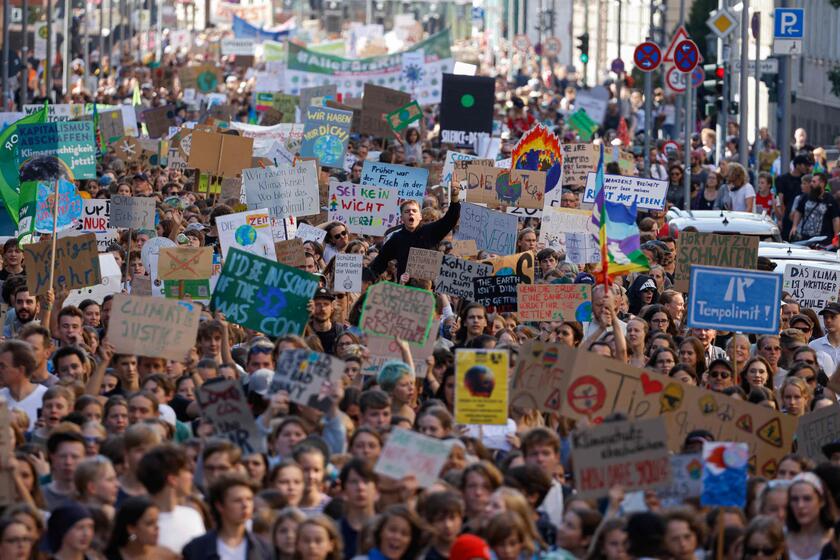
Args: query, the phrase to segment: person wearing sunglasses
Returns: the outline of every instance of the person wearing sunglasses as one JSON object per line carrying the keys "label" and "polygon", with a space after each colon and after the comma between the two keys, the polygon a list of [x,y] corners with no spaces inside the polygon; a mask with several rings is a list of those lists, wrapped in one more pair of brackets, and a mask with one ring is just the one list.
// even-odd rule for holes
{"label": "person wearing sunglasses", "polygon": [[324,239],[324,260],[328,262],[338,253],[343,253],[350,240],[349,231],[345,225],[337,221],[327,224],[324,229],[328,232]]}
{"label": "person wearing sunglasses", "polygon": [[765,515],[760,515],[752,519],[748,525],[745,533],[742,560],[752,560],[756,559],[767,560],[780,560],[785,557],[785,537],[782,524],[777,518]]}
{"label": "person wearing sunglasses", "polygon": [[709,390],[716,392],[722,392],[726,389],[735,385],[736,382],[731,363],[727,360],[721,359],[717,359],[712,361],[706,374],[706,379]]}

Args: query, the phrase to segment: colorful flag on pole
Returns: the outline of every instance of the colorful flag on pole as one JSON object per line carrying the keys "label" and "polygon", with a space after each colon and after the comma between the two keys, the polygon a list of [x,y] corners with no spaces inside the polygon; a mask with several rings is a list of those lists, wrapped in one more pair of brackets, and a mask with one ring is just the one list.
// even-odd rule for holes
{"label": "colorful flag on pole", "polygon": [[604,184],[604,148],[601,144],[596,175],[596,191],[591,223],[594,229],[593,233],[598,241],[602,260],[599,281],[606,285],[613,277],[621,275],[649,270],[649,262],[640,248],[640,233],[635,221],[637,212],[636,201],[629,208],[622,204],[606,200]]}
{"label": "colorful flag on pole", "polygon": [[16,225],[19,219],[19,188],[20,184],[17,152],[18,152],[18,127],[27,124],[41,124],[46,122],[48,111],[46,102],[43,108],[15,122],[6,128],[0,135],[0,196],[9,215]]}

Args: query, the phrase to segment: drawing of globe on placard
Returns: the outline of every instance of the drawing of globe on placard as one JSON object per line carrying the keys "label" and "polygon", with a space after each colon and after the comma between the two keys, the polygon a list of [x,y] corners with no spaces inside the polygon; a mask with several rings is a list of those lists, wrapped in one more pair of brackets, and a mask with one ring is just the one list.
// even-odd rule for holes
{"label": "drawing of globe on placard", "polygon": [[235,232],[235,240],[240,246],[247,247],[253,245],[257,239],[257,233],[254,227],[248,224],[246,224],[238,227]]}
{"label": "drawing of globe on placard", "polygon": [[217,86],[218,82],[216,74],[212,71],[207,70],[203,72],[198,75],[197,80],[197,85],[199,90],[204,93],[210,92],[215,90]]}
{"label": "drawing of globe on placard", "polygon": [[315,141],[313,148],[313,152],[323,165],[326,162],[336,162],[342,159],[343,149],[343,143],[334,136],[322,136]]}

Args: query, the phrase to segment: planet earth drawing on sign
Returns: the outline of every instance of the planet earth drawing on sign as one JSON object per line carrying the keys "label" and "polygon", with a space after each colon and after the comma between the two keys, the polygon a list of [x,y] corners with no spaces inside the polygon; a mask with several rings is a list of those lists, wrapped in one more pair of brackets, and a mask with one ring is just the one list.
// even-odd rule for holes
{"label": "planet earth drawing on sign", "polygon": [[216,89],[218,81],[215,73],[211,71],[204,71],[198,75],[196,82],[199,90],[203,93],[214,91]]}
{"label": "planet earth drawing on sign", "polygon": [[235,241],[240,245],[244,247],[252,245],[256,242],[257,236],[255,228],[249,224],[245,224],[238,227],[235,232]]}
{"label": "planet earth drawing on sign", "polygon": [[313,152],[323,165],[326,162],[336,162],[341,160],[344,149],[342,142],[333,136],[322,136],[315,141],[313,148]]}

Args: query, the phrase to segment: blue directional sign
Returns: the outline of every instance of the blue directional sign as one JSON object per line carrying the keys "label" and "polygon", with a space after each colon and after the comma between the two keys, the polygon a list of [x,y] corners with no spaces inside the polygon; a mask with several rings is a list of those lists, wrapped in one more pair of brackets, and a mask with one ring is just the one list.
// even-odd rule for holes
{"label": "blue directional sign", "polygon": [[804,35],[804,9],[800,8],[776,8],[774,14],[774,39],[803,39]]}
{"label": "blue directional sign", "polygon": [[692,265],[690,271],[688,322],[688,327],[763,334],[779,334],[780,303],[782,290],[782,276],[769,272],[760,272],[742,269],[724,268]]}

